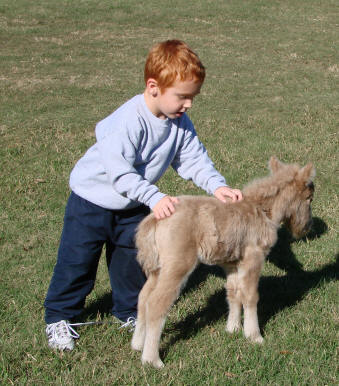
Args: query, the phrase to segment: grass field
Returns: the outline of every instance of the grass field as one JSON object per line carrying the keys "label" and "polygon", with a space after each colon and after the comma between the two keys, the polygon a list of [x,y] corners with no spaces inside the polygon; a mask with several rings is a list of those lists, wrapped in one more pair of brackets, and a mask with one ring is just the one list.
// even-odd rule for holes
{"label": "grass field", "polygon": [[[338,383],[338,123],[339,79],[338,31],[339,9],[336,0],[221,0],[173,1],[99,0],[1,0],[0,5],[0,141],[0,254],[0,383],[6,385],[109,385],[226,385],[333,385]],[[274,154],[284,161],[304,164],[312,160],[317,170],[316,191],[313,208],[315,228],[307,239],[295,242],[282,230],[277,244],[269,256],[260,283],[259,317],[265,343],[261,346],[248,343],[241,333],[231,337],[224,330],[227,313],[222,273],[216,268],[200,267],[192,276],[185,291],[172,309],[165,327],[161,347],[165,368],[161,371],[141,366],[139,354],[130,350],[130,334],[118,331],[114,323],[78,328],[81,338],[73,353],[54,353],[47,348],[44,332],[43,302],[55,261],[62,224],[64,208],[69,193],[68,176],[75,162],[94,141],[94,125],[132,96],[143,91],[143,65],[149,47],[154,43],[169,38],[183,39],[197,52],[207,68],[207,76],[201,95],[197,97],[190,114],[199,134],[216,166],[226,177],[229,185],[240,188],[252,178],[267,174],[267,160]],[[82,320],[110,320],[110,288],[104,260],[101,260],[96,288],[89,297]],[[168,171],[159,184],[162,191],[171,194],[204,194],[197,187]]]}

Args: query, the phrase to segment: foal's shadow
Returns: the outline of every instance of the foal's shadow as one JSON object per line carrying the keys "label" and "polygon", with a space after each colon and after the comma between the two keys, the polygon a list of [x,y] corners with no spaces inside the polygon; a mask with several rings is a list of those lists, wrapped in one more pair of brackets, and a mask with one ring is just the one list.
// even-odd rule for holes
{"label": "foal's shadow", "polygon": [[[258,306],[259,323],[261,328],[276,314],[285,308],[292,306],[302,299],[307,292],[321,283],[329,282],[338,279],[339,266],[339,255],[337,254],[333,263],[328,264],[317,270],[310,272],[306,272],[302,269],[302,265],[296,258],[290,246],[294,241],[285,228],[279,230],[277,243],[272,249],[267,259],[268,261],[286,272],[286,275],[282,277],[270,276],[262,276],[259,283],[259,288],[260,300]],[[221,318],[225,318],[226,325],[226,312],[227,306],[225,298],[226,294],[224,289],[220,289],[209,298],[205,307],[194,313],[189,315],[183,320],[176,323],[171,327],[171,331],[177,332],[170,338],[161,354],[166,355],[167,348],[177,341],[188,339],[193,336],[201,329],[208,325],[212,325]],[[191,276],[183,293],[183,295],[193,290],[204,280],[211,274],[218,277],[225,277],[223,270],[219,267],[213,266],[200,265]],[[314,218],[313,230],[308,234],[307,238],[302,239],[298,242],[308,242],[319,237],[327,232],[327,226],[320,218]]]}
{"label": "foal's shadow", "polygon": [[[268,261],[286,272],[284,277],[266,276],[261,277],[259,285],[260,300],[258,306],[259,323],[261,328],[276,314],[285,308],[295,304],[311,289],[320,284],[338,279],[339,263],[338,264],[339,255],[337,254],[333,263],[324,266],[320,269],[310,272],[306,272],[302,269],[302,265],[296,258],[290,246],[294,241],[286,229],[282,228],[278,234],[278,240],[267,258]],[[226,321],[227,307],[224,289],[220,289],[210,296],[205,307],[189,315],[183,320],[176,323],[169,328],[176,333],[166,342],[161,354],[165,356],[168,349],[172,344],[180,340],[186,340],[193,336],[205,326],[210,325],[222,318]],[[191,275],[181,297],[197,288],[209,276],[225,278],[224,270],[217,266],[209,266],[201,264]],[[102,297],[90,303],[81,316],[80,320],[94,319],[99,315],[110,315],[112,307],[112,298],[110,292]],[[320,218],[314,218],[313,230],[303,239],[298,242],[308,242],[319,237],[328,231],[326,225]]]}
{"label": "foal's shadow", "polygon": [[[294,254],[291,249],[291,246],[295,241],[291,235],[286,228],[283,227],[278,230],[278,239],[267,258],[269,262],[288,273],[294,273],[298,272],[303,271],[302,265],[296,258]],[[313,223],[312,230],[308,233],[306,237],[302,238],[299,242],[307,242],[311,241],[320,237],[327,232],[327,227],[326,223],[319,218],[313,218]]]}

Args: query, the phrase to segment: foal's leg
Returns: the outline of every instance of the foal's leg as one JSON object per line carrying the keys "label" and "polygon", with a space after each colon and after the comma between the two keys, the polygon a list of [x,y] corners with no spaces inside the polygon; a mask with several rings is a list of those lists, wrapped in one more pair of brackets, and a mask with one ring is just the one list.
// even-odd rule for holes
{"label": "foal's leg", "polygon": [[139,351],[142,351],[144,345],[146,330],[146,303],[148,298],[150,294],[153,290],[156,285],[158,277],[159,271],[158,269],[157,271],[151,272],[146,282],[139,295],[138,302],[138,310],[136,327],[133,336],[131,344],[132,349]]}
{"label": "foal's leg", "polygon": [[239,287],[238,282],[238,271],[236,266],[224,266],[225,271],[227,276],[227,280],[225,285],[229,310],[227,322],[226,327],[226,331],[232,333],[238,331],[241,327],[241,314],[242,306]]}
{"label": "foal's leg", "polygon": [[265,255],[260,248],[250,246],[246,248],[243,260],[240,262],[238,270],[238,277],[242,303],[244,308],[244,333],[247,338],[257,343],[262,343],[263,339],[260,332],[257,313],[257,304],[259,299],[258,288],[258,284]]}
{"label": "foal's leg", "polygon": [[[156,286],[148,298],[146,305],[146,334],[142,358],[142,364],[149,363],[158,368],[164,367],[164,365],[159,356],[159,344],[161,335],[165,320],[170,308],[178,296],[182,284],[193,269],[195,265],[195,261],[191,263],[184,261],[173,262],[174,258],[168,257],[165,261],[170,262],[170,265],[163,264],[159,276]],[[189,259],[186,255],[185,258]]]}

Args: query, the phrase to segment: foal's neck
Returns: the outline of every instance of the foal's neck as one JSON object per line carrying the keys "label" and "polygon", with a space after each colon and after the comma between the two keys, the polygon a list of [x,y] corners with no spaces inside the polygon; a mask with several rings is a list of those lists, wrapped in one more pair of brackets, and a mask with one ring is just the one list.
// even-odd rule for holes
{"label": "foal's neck", "polygon": [[260,195],[253,195],[245,196],[246,200],[250,201],[251,203],[259,209],[273,222],[278,226],[283,220],[285,216],[286,208],[286,204],[285,206],[281,197],[281,193],[274,196],[268,196],[264,194]]}

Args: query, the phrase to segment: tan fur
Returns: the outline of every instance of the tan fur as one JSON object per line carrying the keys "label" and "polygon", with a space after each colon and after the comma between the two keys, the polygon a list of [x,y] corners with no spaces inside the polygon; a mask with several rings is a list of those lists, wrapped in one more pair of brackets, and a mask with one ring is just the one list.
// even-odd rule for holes
{"label": "tan fur", "polygon": [[264,260],[277,238],[277,230],[283,221],[295,237],[303,236],[310,228],[312,219],[310,206],[314,188],[312,181],[315,173],[311,163],[302,168],[297,165],[284,164],[272,157],[269,164],[272,175],[254,181],[243,189],[244,199],[240,202],[224,204],[215,198],[199,196],[181,196],[175,212],[170,218],[159,221],[151,214],[140,224],[136,238],[138,253],[138,259],[148,279],[139,297],[137,326],[132,339],[132,349],[143,351],[142,363],[150,363],[155,367],[162,367],[163,363],[159,357],[159,342],[165,319],[169,310],[187,279],[199,262],[212,265],[217,264],[224,268],[227,276],[226,286],[229,311],[226,330],[231,333],[241,328],[241,311],[244,307],[244,335],[254,342],[262,343],[263,339],[260,333],[257,316],[258,284],[261,270]]}

